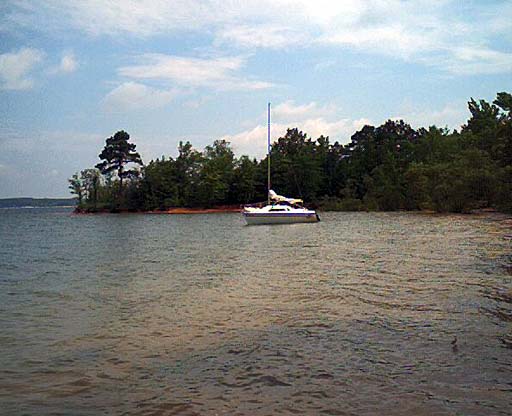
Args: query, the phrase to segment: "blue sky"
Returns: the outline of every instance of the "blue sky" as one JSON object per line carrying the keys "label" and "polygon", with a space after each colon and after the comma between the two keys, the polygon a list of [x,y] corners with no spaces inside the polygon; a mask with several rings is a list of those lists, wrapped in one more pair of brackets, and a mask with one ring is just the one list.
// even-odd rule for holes
{"label": "blue sky", "polygon": [[466,103],[471,96],[492,101],[498,91],[512,91],[512,1],[398,0],[257,0],[136,0],[46,1],[9,0],[0,4],[0,197],[31,196],[68,197],[67,180],[73,173],[96,164],[105,139],[121,129],[128,131],[145,161],[164,155],[175,156],[179,140],[190,140],[199,150],[219,138],[230,140],[236,153],[261,157],[266,149],[266,102],[273,102],[272,136],[277,139],[289,127],[298,127],[314,138],[328,134],[332,141],[348,142],[351,135],[365,124],[379,124],[389,118],[403,118],[415,127],[434,124],[458,129],[468,118]]}

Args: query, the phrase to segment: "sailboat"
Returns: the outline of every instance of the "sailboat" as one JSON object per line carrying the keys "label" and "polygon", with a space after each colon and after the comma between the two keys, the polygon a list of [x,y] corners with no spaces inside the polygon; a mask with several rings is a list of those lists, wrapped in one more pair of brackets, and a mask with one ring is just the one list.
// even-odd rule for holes
{"label": "sailboat", "polygon": [[267,155],[268,164],[267,171],[267,187],[268,195],[267,204],[263,206],[246,205],[243,209],[242,213],[248,225],[273,224],[313,223],[321,220],[316,211],[305,208],[302,199],[290,198],[279,195],[271,189],[270,171],[270,153],[271,145],[270,122],[270,103],[268,104]]}

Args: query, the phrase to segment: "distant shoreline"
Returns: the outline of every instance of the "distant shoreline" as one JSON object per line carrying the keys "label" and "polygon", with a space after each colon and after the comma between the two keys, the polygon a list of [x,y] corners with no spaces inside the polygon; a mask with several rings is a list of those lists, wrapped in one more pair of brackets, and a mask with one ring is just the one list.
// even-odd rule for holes
{"label": "distant shoreline", "polygon": [[77,204],[77,200],[74,198],[42,198],[22,197],[17,198],[0,198],[0,209],[13,209],[17,208],[19,209],[42,208],[74,208]]}
{"label": "distant shoreline", "polygon": [[25,209],[47,209],[62,208],[66,208],[73,209],[77,206],[75,205],[53,205],[49,206],[10,206],[0,207],[0,210]]}

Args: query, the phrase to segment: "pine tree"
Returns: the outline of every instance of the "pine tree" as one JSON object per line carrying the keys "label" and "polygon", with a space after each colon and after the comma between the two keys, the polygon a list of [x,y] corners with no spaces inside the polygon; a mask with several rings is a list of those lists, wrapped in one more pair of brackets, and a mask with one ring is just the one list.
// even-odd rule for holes
{"label": "pine tree", "polygon": [[139,165],[143,164],[139,153],[135,151],[136,145],[128,142],[130,137],[128,133],[124,131],[118,131],[114,136],[106,139],[106,144],[99,157],[103,161],[95,166],[100,170],[102,174],[106,175],[116,171],[117,175],[119,178],[119,192],[122,193],[123,179],[126,178],[137,177],[139,172],[137,169],[125,170],[125,165],[129,163],[134,163]]}

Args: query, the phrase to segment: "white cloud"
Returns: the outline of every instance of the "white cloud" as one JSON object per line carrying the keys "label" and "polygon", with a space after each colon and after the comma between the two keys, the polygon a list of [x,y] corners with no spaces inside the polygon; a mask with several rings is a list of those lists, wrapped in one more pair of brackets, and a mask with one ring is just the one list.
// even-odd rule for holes
{"label": "white cloud", "polygon": [[197,87],[207,87],[224,90],[255,90],[269,88],[272,84],[263,81],[240,78],[237,73],[245,64],[245,57],[226,57],[206,59],[157,54],[145,54],[138,58],[139,63],[134,65],[122,67],[118,70],[120,75],[128,78],[137,79],[168,81],[184,86]]}
{"label": "white cloud", "polygon": [[[509,2],[462,2],[458,0],[339,0],[238,0],[92,0],[85,2],[71,2],[64,0],[47,0],[37,5],[24,1],[11,1],[0,19],[0,26],[11,28],[28,26],[49,30],[74,28],[93,36],[123,36],[146,37],[156,35],[182,33],[199,33],[213,38],[217,46],[244,48],[282,48],[327,45],[434,66],[441,70],[456,74],[505,73],[510,71],[510,55],[506,49],[510,47],[512,23],[512,7]],[[459,51],[469,48],[480,52],[469,56]],[[499,38],[501,50],[492,45]]]}
{"label": "white cloud", "polygon": [[[67,180],[72,174],[85,168],[94,166],[99,161],[97,155],[104,144],[105,136],[101,134],[89,134],[76,131],[46,131],[42,130],[32,131],[24,129],[14,134],[0,130],[0,140],[2,151],[0,162],[7,166],[8,174],[5,180],[0,180],[0,194],[6,197],[30,196],[37,197],[68,197],[69,193]],[[55,158],[58,154],[58,164]]]}
{"label": "white cloud", "polygon": [[200,17],[199,1],[176,0],[172,1],[160,0],[95,0],[83,1],[47,0],[43,2],[12,1],[10,10],[3,15],[4,26],[10,27],[21,26],[33,26],[38,20],[45,23],[39,25],[42,30],[65,31],[70,26],[92,36],[106,35],[110,36],[132,34],[136,36],[146,36],[175,29],[185,24],[192,24],[193,20]]}
{"label": "white cloud", "polygon": [[125,82],[107,94],[103,101],[103,105],[106,111],[111,112],[117,112],[160,108],[170,103],[177,94],[177,90],[160,90],[141,84],[133,82]]}
{"label": "white cloud", "polygon": [[254,16],[269,15],[267,6],[272,3],[267,0],[268,5],[254,0],[239,1],[225,0],[93,0],[84,1],[46,0],[36,5],[27,1],[13,1],[3,16],[3,26],[11,28],[18,26],[34,26],[37,22],[45,21],[44,25],[38,24],[42,30],[63,31],[71,26],[91,36],[127,36],[146,37],[158,34],[181,32],[202,31],[243,20],[250,19]]}
{"label": "white cloud", "polygon": [[61,74],[71,73],[75,71],[78,67],[78,63],[73,53],[69,52],[64,54],[61,58],[59,65],[49,71],[52,74],[56,74],[63,73]]}
{"label": "white cloud", "polygon": [[337,63],[338,62],[334,59],[327,59],[325,60],[324,60],[315,64],[314,69],[319,72],[334,67]]}
{"label": "white cloud", "polygon": [[282,27],[278,25],[274,26],[266,24],[258,24],[253,26],[247,25],[238,25],[221,28],[216,35],[216,42],[219,44],[230,44],[245,48],[268,48],[279,49],[295,45],[304,45],[309,42],[308,35],[293,28]]}
{"label": "white cloud", "polygon": [[462,75],[469,75],[477,73],[485,74],[512,73],[512,53],[507,53],[479,47],[453,47],[451,56],[446,61],[434,63],[438,65],[442,65],[453,74]]}
{"label": "white cloud", "polygon": [[[267,125],[258,125],[250,129],[239,133],[223,136],[222,139],[231,143],[236,154],[241,155],[247,155],[253,157],[261,158],[266,154],[267,148]],[[273,130],[274,132],[278,126],[274,125]]]}
{"label": "white cloud", "polygon": [[327,117],[333,115],[337,110],[336,106],[331,104],[323,106],[318,105],[315,101],[308,104],[298,105],[292,100],[289,100],[272,107],[272,115],[275,120],[280,121],[293,121],[293,120],[317,117]]}
{"label": "white cloud", "polygon": [[435,125],[439,127],[445,127],[447,126],[452,129],[458,129],[466,122],[470,115],[465,102],[459,102],[446,104],[441,110],[418,108],[412,105],[405,105],[403,110],[397,115],[390,118],[393,120],[399,120],[401,119],[408,123],[414,128],[418,128],[422,127],[427,128],[432,125]]}
{"label": "white cloud", "polygon": [[23,48],[18,51],[6,53],[0,55],[0,89],[11,90],[26,90],[32,88],[34,84],[34,80],[30,77],[30,73],[37,64],[42,61],[44,54],[42,51],[31,48]]}
{"label": "white cloud", "polygon": [[323,36],[319,40],[323,42],[352,47],[368,52],[372,52],[409,59],[416,53],[434,50],[439,47],[432,38],[426,37],[416,31],[411,31],[407,25],[396,23],[391,24],[371,27],[354,27],[349,30],[342,30],[334,31]]}
{"label": "white cloud", "polygon": [[[305,133],[311,138],[316,139],[321,135],[329,136],[332,142],[337,141],[344,143],[348,142],[352,134],[371,121],[364,119],[353,120],[345,118],[335,118],[337,110],[334,105],[323,107],[319,106],[314,102],[302,105],[297,105],[292,101],[287,101],[275,106],[272,112],[273,119],[277,121],[271,123],[271,136],[272,142],[285,135],[288,128],[297,128]],[[267,143],[267,124],[260,124],[241,132],[224,136],[223,139],[231,142],[234,150],[238,155],[245,154],[259,158],[265,156]]]}
{"label": "white cloud", "polygon": [[[512,7],[501,7],[494,5],[488,5],[485,10],[467,8],[464,12],[473,11],[471,17],[457,11],[457,1],[445,0],[433,2],[425,0],[402,1],[398,0],[369,0],[361,3],[361,7],[351,18],[339,20],[335,15],[328,25],[323,26],[315,41],[321,44],[328,44],[361,51],[366,53],[383,55],[407,61],[425,64],[456,75],[467,75],[501,73],[511,72],[512,54],[494,49],[490,46],[493,36],[501,36],[509,41],[512,16]],[[509,16],[504,19],[496,19],[495,15]]]}
{"label": "white cloud", "polygon": [[342,119],[331,121],[326,120],[322,118],[317,118],[315,119],[311,119],[305,120],[301,123],[297,123],[300,129],[304,130],[306,132],[312,137],[316,138],[321,135],[328,136],[334,141],[346,143],[354,133],[365,125],[371,123],[369,119],[363,118],[354,120],[348,119]]}
{"label": "white cloud", "polygon": [[212,97],[208,96],[200,96],[200,97],[186,101],[184,104],[185,107],[193,109],[197,109],[201,107],[210,101],[211,101]]}
{"label": "white cloud", "polygon": [[[374,121],[364,118],[357,119],[341,118],[336,116],[341,112],[335,105],[321,106],[314,102],[306,104],[296,104],[292,101],[286,101],[273,107],[272,113],[271,136],[272,142],[285,135],[287,129],[296,127],[313,139],[317,139],[320,135],[329,136],[331,143],[337,141],[344,144],[349,142],[351,136],[365,125],[379,125],[387,120]],[[404,103],[402,109],[392,120],[402,119],[416,128],[423,127],[427,128],[432,125],[459,129],[469,116],[465,103],[455,102],[445,105],[441,110],[419,108],[413,104]],[[234,151],[239,155],[245,154],[259,158],[263,157],[266,153],[267,139],[267,126],[264,122],[241,132],[227,135],[222,138],[232,143]],[[260,119],[265,122],[266,117],[261,114]]]}

